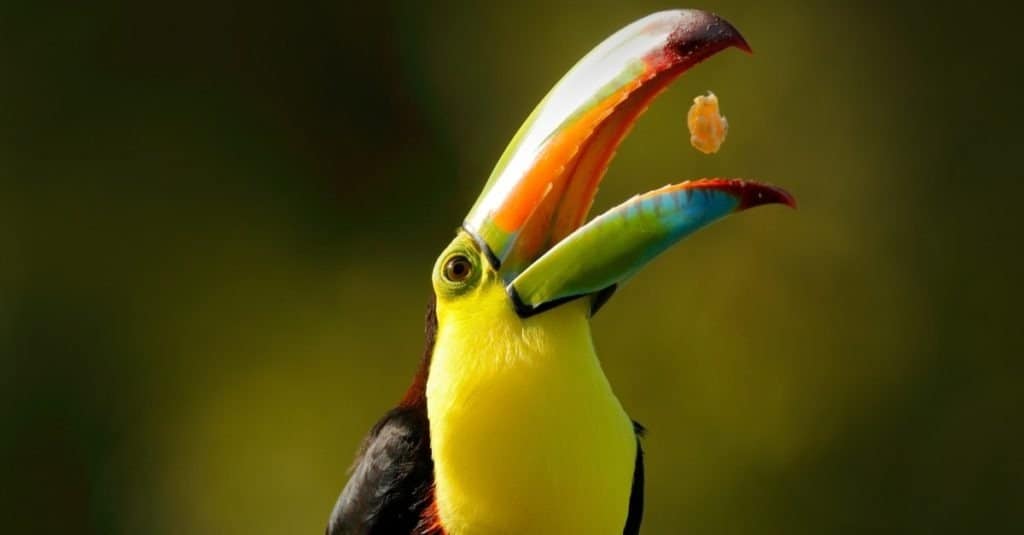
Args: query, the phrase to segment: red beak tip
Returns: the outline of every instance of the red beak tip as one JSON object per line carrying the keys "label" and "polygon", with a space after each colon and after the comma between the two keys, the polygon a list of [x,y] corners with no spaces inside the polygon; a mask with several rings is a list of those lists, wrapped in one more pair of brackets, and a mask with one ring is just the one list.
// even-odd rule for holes
{"label": "red beak tip", "polygon": [[722,40],[728,44],[748,54],[753,54],[753,50],[747,41],[743,36],[732,24],[716,15],[717,22],[717,26],[721,28]]}
{"label": "red beak tip", "polygon": [[743,182],[739,193],[740,199],[740,203],[737,209],[741,210],[767,204],[782,204],[794,209],[797,209],[797,202],[794,196],[785,190],[775,186],[753,182]]}
{"label": "red beak tip", "polygon": [[741,36],[739,36],[739,40],[733,45],[742,51],[750,55],[754,55],[754,52],[746,40]]}
{"label": "red beak tip", "polygon": [[689,10],[685,18],[670,36],[668,44],[668,48],[683,57],[691,58],[689,65],[700,61],[728,47],[735,47],[747,53],[752,53],[752,49],[746,40],[733,25],[724,19],[713,13],[696,10]]}
{"label": "red beak tip", "polygon": [[701,189],[722,191],[728,193],[739,201],[735,210],[740,211],[762,205],[769,204],[781,204],[797,209],[797,202],[794,196],[787,191],[779,187],[749,180],[739,179],[713,178],[705,178],[684,182],[681,186],[687,189]]}

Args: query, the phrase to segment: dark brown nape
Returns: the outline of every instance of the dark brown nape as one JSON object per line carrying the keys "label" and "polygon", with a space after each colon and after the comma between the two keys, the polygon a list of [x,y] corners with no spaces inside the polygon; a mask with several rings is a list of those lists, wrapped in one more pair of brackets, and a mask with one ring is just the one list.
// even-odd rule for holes
{"label": "dark brown nape", "polygon": [[436,313],[436,296],[431,295],[425,317],[425,345],[419,369],[401,401],[398,406],[408,408],[426,408],[426,387],[436,336],[438,325]]}

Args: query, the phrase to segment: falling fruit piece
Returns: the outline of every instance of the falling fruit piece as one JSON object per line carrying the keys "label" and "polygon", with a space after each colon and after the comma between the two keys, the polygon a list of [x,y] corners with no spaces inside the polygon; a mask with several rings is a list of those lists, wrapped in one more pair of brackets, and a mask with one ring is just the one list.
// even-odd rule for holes
{"label": "falling fruit piece", "polygon": [[687,115],[687,123],[691,136],[690,140],[693,147],[706,154],[712,154],[718,152],[728,133],[728,120],[720,114],[718,99],[710,90],[707,95],[700,95],[694,98],[694,102]]}

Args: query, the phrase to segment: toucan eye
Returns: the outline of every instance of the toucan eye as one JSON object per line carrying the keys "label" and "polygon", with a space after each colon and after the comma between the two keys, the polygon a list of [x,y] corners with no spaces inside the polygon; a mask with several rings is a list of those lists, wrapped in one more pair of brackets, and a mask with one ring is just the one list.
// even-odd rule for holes
{"label": "toucan eye", "polygon": [[464,281],[470,277],[472,273],[472,265],[468,258],[460,254],[449,259],[446,263],[444,269],[444,274],[446,279],[452,282],[460,282]]}

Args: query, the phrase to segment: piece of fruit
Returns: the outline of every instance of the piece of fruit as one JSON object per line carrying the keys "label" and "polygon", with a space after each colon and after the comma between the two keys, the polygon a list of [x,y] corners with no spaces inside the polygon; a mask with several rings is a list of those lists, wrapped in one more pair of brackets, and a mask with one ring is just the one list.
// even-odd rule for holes
{"label": "piece of fruit", "polygon": [[718,99],[710,90],[707,95],[701,95],[694,98],[694,102],[687,115],[687,124],[691,136],[690,140],[693,147],[706,154],[716,153],[720,148],[726,137],[728,130],[728,120],[720,114]]}

